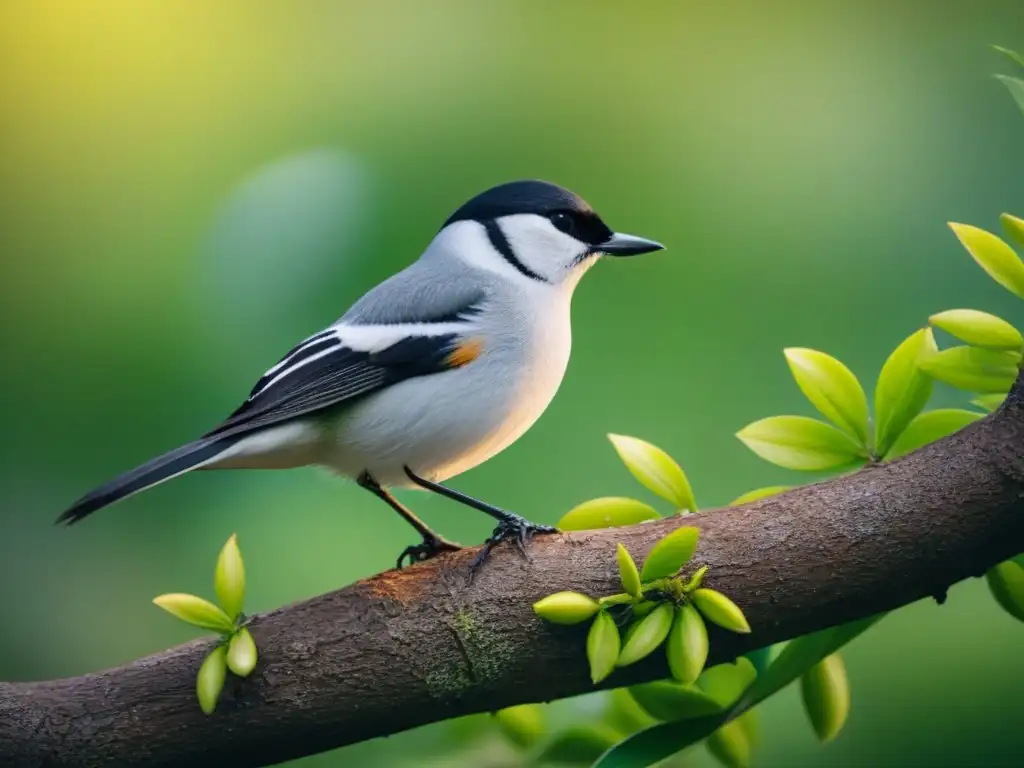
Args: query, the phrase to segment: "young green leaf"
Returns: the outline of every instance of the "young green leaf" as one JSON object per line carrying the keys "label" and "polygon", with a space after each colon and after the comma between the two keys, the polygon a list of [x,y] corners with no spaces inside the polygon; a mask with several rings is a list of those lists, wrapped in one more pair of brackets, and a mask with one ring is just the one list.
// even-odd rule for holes
{"label": "young green leaf", "polygon": [[246,677],[252,672],[256,665],[258,657],[255,642],[248,628],[242,627],[230,638],[226,660],[228,668],[236,675],[240,677]]}
{"label": "young green leaf", "polygon": [[1012,215],[1007,213],[1002,213],[1000,218],[1003,229],[1006,235],[1017,247],[1024,248],[1024,219]]}
{"label": "young green leaf", "polygon": [[589,662],[592,682],[596,684],[608,677],[615,668],[620,655],[621,641],[619,630],[615,622],[607,612],[602,611],[598,613],[589,631],[587,641],[587,656]]}
{"label": "young green leaf", "polygon": [[920,414],[915,418],[901,435],[886,455],[887,460],[904,455],[961,429],[969,424],[982,418],[985,414],[961,409],[937,409]]}
{"label": "young green leaf", "polygon": [[995,566],[986,573],[986,578],[990,591],[997,602],[1009,615],[1024,622],[1024,568],[1019,561],[1009,560]]}
{"label": "young green leaf", "polygon": [[617,546],[617,558],[620,574],[620,578],[624,591],[635,597],[639,597],[641,593],[641,582],[639,573],[636,564],[627,549],[620,542]]}
{"label": "young green leaf", "polygon": [[639,619],[649,614],[659,603],[654,601],[644,600],[637,603],[633,606],[632,615],[634,619]]}
{"label": "young green leaf", "polygon": [[1019,350],[1024,344],[1024,338],[1018,330],[1008,322],[992,314],[972,309],[956,309],[944,311],[933,315],[929,318],[930,324],[943,330],[969,345],[999,350]]}
{"label": "young green leaf", "polygon": [[205,714],[209,715],[213,713],[226,678],[226,662],[227,648],[219,643],[207,656],[201,665],[197,675],[196,684],[196,690],[201,709]]}
{"label": "young green leaf", "polygon": [[656,719],[666,721],[684,720],[722,713],[722,706],[713,698],[696,686],[682,684],[672,681],[655,681],[632,686],[628,689],[630,694],[643,709]]}
{"label": "young green leaf", "polygon": [[981,393],[1004,393],[1009,390],[1016,376],[1021,357],[1019,352],[992,350],[968,346],[956,346],[922,358],[919,362],[921,369],[934,378],[962,390]]}
{"label": "young green leaf", "polygon": [[598,612],[599,604],[594,599],[580,593],[568,591],[562,591],[548,596],[536,602],[533,606],[534,612],[540,617],[552,623],[563,625],[571,625],[583,622]]}
{"label": "young green leaf", "polygon": [[933,379],[921,371],[918,365],[919,358],[938,352],[932,329],[923,328],[910,335],[891,354],[883,366],[876,385],[875,396],[875,415],[876,419],[875,448],[878,455],[884,456],[898,437],[912,420],[923,410],[933,392]]}
{"label": "young green leaf", "polygon": [[749,491],[734,499],[729,506],[737,506],[781,493],[790,489],[793,486],[787,486],[780,485],[759,488]]}
{"label": "young green leaf", "polygon": [[644,561],[641,573],[641,580],[646,583],[657,579],[673,576],[692,558],[697,546],[699,534],[699,529],[689,526],[685,526],[676,529],[659,540],[650,551]]}
{"label": "young green leaf", "polygon": [[584,725],[573,725],[555,734],[539,751],[530,764],[541,765],[551,764],[588,766],[610,747],[620,740],[620,734],[605,724],[593,723]]}
{"label": "young green leaf", "polygon": [[[951,222],[949,225],[966,250],[985,271],[998,283],[1020,297],[1024,299],[1024,264],[1010,246],[997,236],[977,227]],[[1009,86],[1021,82],[1013,78],[999,78]]]}
{"label": "young green leaf", "polygon": [[722,708],[731,707],[755,680],[757,674],[752,662],[744,657],[740,657],[733,663],[721,663],[705,670],[698,681],[698,686],[719,703]]}
{"label": "young green leaf", "polygon": [[546,718],[542,707],[536,704],[523,704],[502,709],[493,713],[494,720],[505,737],[515,745],[523,749],[527,749],[537,744],[546,732]]}
{"label": "young green leaf", "polygon": [[725,724],[708,737],[706,744],[709,752],[726,768],[747,768],[751,765],[752,751],[745,729],[738,721],[732,721]]}
{"label": "young green leaf", "polygon": [[229,617],[233,619],[242,611],[246,584],[244,564],[237,543],[237,536],[233,533],[226,542],[219,555],[215,570],[215,590],[221,605]]}
{"label": "young green leaf", "polygon": [[1016,51],[997,45],[990,46],[996,51],[1002,54],[1019,66],[1024,67],[1024,59]]}
{"label": "young green leaf", "polygon": [[993,412],[1003,403],[1006,398],[1006,394],[988,394],[986,395],[981,395],[971,401],[971,403],[989,412]]}
{"label": "young green leaf", "polygon": [[1004,84],[1010,92],[1020,109],[1024,112],[1024,81],[1019,78],[1002,75],[995,75],[995,78]]}
{"label": "young green leaf", "polygon": [[673,679],[685,685],[691,685],[697,680],[703,670],[709,651],[708,637],[705,623],[699,612],[691,604],[684,604],[676,609],[673,625],[666,643],[667,660]]}
{"label": "young green leaf", "polygon": [[850,694],[848,681],[844,664],[840,655],[832,654],[824,659],[804,673],[801,678],[801,689],[804,706],[810,721],[819,740],[825,742],[832,740],[842,728],[847,718],[850,707]]}
{"label": "young green leaf", "polygon": [[559,530],[572,531],[627,526],[661,518],[658,512],[649,505],[629,498],[615,497],[602,497],[583,502],[567,512],[556,525]]}
{"label": "young green leaf", "polygon": [[219,632],[230,632],[233,628],[233,624],[230,618],[217,606],[204,599],[194,595],[178,593],[170,593],[156,597],[152,602],[179,619],[198,627]]}
{"label": "young green leaf", "polygon": [[616,665],[622,667],[635,663],[650,654],[665,641],[671,629],[674,613],[673,606],[669,603],[661,603],[647,615],[634,624],[626,634]]}
{"label": "young green leaf", "polygon": [[845,433],[833,426],[812,418],[797,416],[777,416],[759,420],[748,425],[735,435],[752,451],[765,460],[788,469],[810,471],[831,469],[847,465],[867,458],[867,452]]}
{"label": "young green leaf", "polygon": [[691,599],[698,610],[702,613],[705,618],[722,627],[736,633],[749,633],[751,629],[741,609],[731,600],[720,592],[706,588],[701,588],[692,593]]}
{"label": "young green leaf", "polygon": [[820,351],[804,348],[787,348],[784,353],[794,378],[801,391],[822,414],[837,426],[849,434],[861,445],[868,445],[868,408],[866,396],[856,376],[839,360]]}
{"label": "young green leaf", "polygon": [[621,459],[637,480],[654,493],[671,502],[678,508],[692,512],[697,510],[691,486],[681,467],[664,451],[648,442],[632,437],[614,434],[607,435]]}

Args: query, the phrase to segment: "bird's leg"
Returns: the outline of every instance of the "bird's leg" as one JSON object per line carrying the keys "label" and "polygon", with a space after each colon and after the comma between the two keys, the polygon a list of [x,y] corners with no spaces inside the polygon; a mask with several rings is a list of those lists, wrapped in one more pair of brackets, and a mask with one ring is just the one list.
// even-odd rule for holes
{"label": "bird's leg", "polygon": [[407,465],[404,469],[409,479],[421,487],[485,513],[498,520],[498,525],[484,544],[483,548],[472,564],[474,569],[484,562],[494,546],[503,541],[513,540],[524,554],[530,538],[536,533],[554,533],[558,530],[551,526],[535,524],[518,515],[486,503],[460,492],[417,476]]}
{"label": "bird's leg", "polygon": [[461,545],[449,541],[437,534],[377,482],[368,472],[364,471],[357,479],[358,484],[385,502],[415,529],[422,537],[422,542],[405,548],[398,558],[397,567],[401,568],[407,557],[410,564],[423,561],[443,553],[461,550]]}

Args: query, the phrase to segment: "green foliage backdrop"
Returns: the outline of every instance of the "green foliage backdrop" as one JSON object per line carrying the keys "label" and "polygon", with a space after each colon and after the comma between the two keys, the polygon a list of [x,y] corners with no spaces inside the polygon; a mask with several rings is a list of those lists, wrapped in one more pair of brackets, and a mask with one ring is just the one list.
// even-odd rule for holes
{"label": "green foliage backdrop", "polygon": [[[0,9],[0,154],[0,274],[3,359],[0,530],[0,679],[55,677],[113,665],[194,636],[150,605],[153,595],[174,591],[211,594],[210,567],[227,537],[237,531],[247,563],[246,612],[255,612],[325,591],[389,566],[406,537],[402,522],[365,494],[317,472],[198,474],[128,501],[69,531],[50,525],[62,506],[96,482],[202,431],[234,407],[256,376],[298,337],[334,319],[362,290],[413,258],[455,204],[487,185],[523,175],[550,178],[580,191],[617,227],[665,241],[670,250],[649,258],[599,266],[580,287],[574,307],[574,356],[564,387],[542,422],[507,453],[457,481],[458,487],[551,524],[586,498],[636,495],[636,484],[606,442],[605,433],[639,435],[663,448],[688,470],[702,508],[723,505],[748,488],[807,481],[759,461],[732,434],[771,413],[812,413],[787,373],[783,347],[828,350],[869,383],[893,348],[935,312],[973,306],[1019,322],[1019,300],[980,274],[944,223],[957,220],[997,232],[1000,211],[1019,212],[1024,125],[993,71],[1005,64],[987,45],[1021,48],[1024,11],[1017,3],[775,3],[769,13],[759,2],[625,4],[248,2],[158,4],[103,0],[88,4],[42,0]],[[856,703],[840,736],[819,747],[791,688],[759,708],[763,765],[1010,765],[1021,754],[1020,629],[976,581],[953,589],[945,606],[922,603],[888,617],[843,652]],[[308,765],[478,764],[451,749],[487,718],[439,726],[299,762]],[[489,522],[440,500],[409,494],[408,502],[453,539],[483,539]],[[603,704],[586,698],[551,708],[546,717],[572,723]],[[964,407],[962,394],[940,385],[931,407]],[[479,744],[498,763],[505,741]]]}

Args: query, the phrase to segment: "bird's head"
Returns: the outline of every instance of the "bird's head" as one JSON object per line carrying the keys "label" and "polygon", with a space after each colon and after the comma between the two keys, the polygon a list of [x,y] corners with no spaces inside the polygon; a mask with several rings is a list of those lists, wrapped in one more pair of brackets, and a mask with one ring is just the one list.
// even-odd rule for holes
{"label": "bird's head", "polygon": [[661,250],[664,246],[654,241],[613,231],[583,199],[565,188],[543,181],[527,180],[507,183],[491,188],[469,200],[448,218],[437,238],[444,250],[476,268],[498,273],[518,281],[574,286],[579,277],[602,255],[621,257]]}

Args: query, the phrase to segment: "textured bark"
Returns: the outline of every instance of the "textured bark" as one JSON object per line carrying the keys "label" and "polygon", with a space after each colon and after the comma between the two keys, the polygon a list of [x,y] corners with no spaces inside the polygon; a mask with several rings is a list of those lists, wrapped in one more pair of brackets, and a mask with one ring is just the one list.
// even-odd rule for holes
{"label": "textured bark", "polygon": [[[457,716],[591,692],[584,652],[584,627],[554,627],[535,618],[530,607],[538,598],[565,588],[598,595],[618,591],[614,546],[621,540],[638,559],[664,534],[680,524],[700,526],[702,533],[695,561],[711,566],[707,582],[741,604],[754,631],[749,636],[712,632],[712,662],[728,660],[745,651],[933,596],[942,600],[948,587],[1024,550],[1024,374],[1002,408],[994,414],[901,460],[739,507],[618,529],[538,537],[531,548],[531,563],[510,546],[499,547],[472,582],[468,565],[475,552],[465,551],[401,571],[390,571],[340,590],[257,617],[250,626],[260,650],[260,663],[250,679],[231,678],[214,716],[203,716],[194,697],[194,675],[213,640],[197,641],[115,669],[70,679],[24,684],[0,684],[0,766],[81,765],[266,765]],[[604,688],[668,676],[659,653],[611,676]]]}

